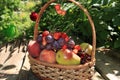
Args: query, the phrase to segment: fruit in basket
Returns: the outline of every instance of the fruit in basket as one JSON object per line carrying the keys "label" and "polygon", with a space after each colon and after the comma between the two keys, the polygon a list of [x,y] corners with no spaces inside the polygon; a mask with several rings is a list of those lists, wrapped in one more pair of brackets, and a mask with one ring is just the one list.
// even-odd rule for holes
{"label": "fruit in basket", "polygon": [[53,35],[54,39],[57,40],[61,37],[61,32],[54,32]]}
{"label": "fruit in basket", "polygon": [[67,65],[76,65],[80,64],[81,59],[78,55],[74,54],[71,50],[67,49],[64,50],[62,49],[60,50],[56,53],[56,60],[58,64]]}
{"label": "fruit in basket", "polygon": [[62,32],[57,32],[51,33],[48,31],[43,31],[43,32],[39,34],[37,40],[35,41],[30,41],[29,45],[28,46],[28,51],[32,57],[33,57],[38,60],[39,59],[41,61],[49,63],[55,63],[57,62],[58,64],[67,65],[74,65],[83,64],[91,60],[91,55],[92,47],[91,45],[87,43],[83,43],[80,45],[75,44],[75,42],[72,38],[68,37],[68,35],[66,33]]}
{"label": "fruit in basket", "polygon": [[44,62],[51,63],[56,63],[56,55],[54,51],[53,50],[49,50],[45,49],[41,51],[39,58],[39,60]]}
{"label": "fruit in basket", "polygon": [[33,40],[29,42],[28,46],[28,50],[29,54],[33,57],[38,57],[40,53],[41,49],[40,51],[40,46],[38,42],[37,41],[33,41]]}
{"label": "fruit in basket", "polygon": [[49,34],[50,35],[45,36],[47,37],[45,38],[47,43],[52,43],[54,40],[53,36]]}
{"label": "fruit in basket", "polygon": [[80,45],[82,50],[86,53],[90,55],[91,55],[92,51],[92,45],[91,45],[88,43],[81,43]]}
{"label": "fruit in basket", "polygon": [[43,38],[42,36],[42,44],[44,47],[47,43],[45,37],[46,39],[45,35]]}
{"label": "fruit in basket", "polygon": [[66,42],[68,42],[70,38],[68,36],[65,32],[62,32],[62,36],[61,37],[65,39]]}
{"label": "fruit in basket", "polygon": [[75,43],[73,39],[69,39],[67,46],[68,44],[68,48],[72,49],[73,47],[74,49]]}
{"label": "fruit in basket", "polygon": [[39,15],[35,12],[31,12],[30,17],[30,18],[32,21],[36,21],[36,20],[38,16]]}
{"label": "fruit in basket", "polygon": [[59,43],[61,47],[66,43],[64,38],[59,38],[58,43]]}
{"label": "fruit in basket", "polygon": [[90,61],[91,60],[91,56],[90,55],[85,53],[86,52],[83,52],[78,55],[81,57],[81,62],[79,63],[84,64],[85,64],[85,63]]}
{"label": "fruit in basket", "polygon": [[50,32],[46,30],[42,33],[42,36],[46,36],[49,35]]}

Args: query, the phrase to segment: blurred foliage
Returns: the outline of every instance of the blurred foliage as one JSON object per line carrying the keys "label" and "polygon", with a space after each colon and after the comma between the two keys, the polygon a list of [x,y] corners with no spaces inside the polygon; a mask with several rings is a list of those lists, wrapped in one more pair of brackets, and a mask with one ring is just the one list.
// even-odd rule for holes
{"label": "blurred foliage", "polygon": [[[67,3],[67,0],[60,1],[62,0],[56,0],[58,1],[55,3],[53,3],[49,6],[42,16],[39,26],[39,30],[43,31],[44,30],[57,31],[61,31],[65,32],[69,35],[70,35],[74,38],[76,42],[82,42],[84,41],[90,43],[92,42],[92,34],[90,25],[88,20],[86,16],[83,12],[83,11],[79,9],[79,7],[72,3],[68,2]],[[11,37],[11,36],[15,36],[13,37],[20,35],[24,33],[26,38],[31,38],[33,35],[33,30],[35,22],[32,22],[29,18],[30,12],[35,11],[35,12],[39,12],[40,8],[47,2],[50,0],[47,0],[24,0],[0,0],[0,24],[0,40],[3,41],[5,40],[8,41],[15,38]],[[97,47],[104,46],[108,48],[115,48],[119,49],[120,47],[120,4],[120,0],[77,0],[75,1],[79,1],[89,12],[94,22],[96,30],[97,42]],[[60,3],[62,8],[62,9],[66,10],[66,13],[68,13],[64,16],[58,15],[55,10],[54,5],[57,3]],[[11,32],[15,32],[15,34],[8,31],[8,32],[6,32],[7,30],[5,29],[14,30]],[[4,33],[6,33],[12,33],[8,36],[6,35],[9,35]],[[11,26],[12,26],[12,28],[8,28]]]}
{"label": "blurred foliage", "polygon": [[[120,13],[120,1],[118,0],[75,0],[80,2],[82,2],[81,3],[89,12],[94,22],[96,30],[97,42],[97,47],[104,46],[108,48],[120,48]],[[39,26],[40,24],[40,30],[47,30],[54,31],[58,30],[59,31],[63,31],[67,33],[73,37],[75,37],[76,41],[84,41],[90,43],[92,42],[91,28],[88,20],[85,14],[79,8],[79,7],[72,3],[68,2],[63,2],[59,0],[56,2],[59,3],[60,3],[62,7],[62,9],[66,10],[67,14],[65,16],[61,16],[57,14],[54,8],[54,5],[57,3],[52,3],[47,9],[42,16],[41,20]],[[49,0],[42,0],[42,4],[40,5],[36,5],[36,12],[39,12],[39,9]]]}
{"label": "blurred foliage", "polygon": [[31,11],[36,4],[34,1],[29,1],[25,0],[27,1],[22,0],[24,1],[20,0],[0,0],[0,44],[8,42],[17,39],[15,38],[20,38],[24,37],[25,34],[27,30],[31,28],[32,27],[31,25],[33,24],[29,17],[29,15]]}

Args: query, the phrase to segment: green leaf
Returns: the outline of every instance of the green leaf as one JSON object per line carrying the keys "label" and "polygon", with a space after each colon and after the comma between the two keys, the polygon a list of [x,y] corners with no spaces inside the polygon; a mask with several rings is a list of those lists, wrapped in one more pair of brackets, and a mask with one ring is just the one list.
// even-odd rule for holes
{"label": "green leaf", "polygon": [[113,24],[117,26],[120,26],[120,16],[115,16],[113,20]]}
{"label": "green leaf", "polygon": [[114,48],[120,48],[120,36],[114,43]]}
{"label": "green leaf", "polygon": [[102,0],[92,0],[92,2],[90,4],[92,5],[98,3],[102,2],[100,1]]}
{"label": "green leaf", "polygon": [[107,0],[103,0],[103,5],[107,5],[109,1]]}

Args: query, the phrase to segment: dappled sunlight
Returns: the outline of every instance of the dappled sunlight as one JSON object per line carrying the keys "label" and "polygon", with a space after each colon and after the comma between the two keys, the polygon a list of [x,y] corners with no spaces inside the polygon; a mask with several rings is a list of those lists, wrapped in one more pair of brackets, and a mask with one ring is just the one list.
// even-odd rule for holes
{"label": "dappled sunlight", "polygon": [[111,64],[109,63],[105,63],[106,66]]}
{"label": "dappled sunlight", "polygon": [[106,79],[113,80],[119,80],[120,78],[120,65],[119,60],[116,59],[116,57],[110,56],[106,53],[98,52],[100,53],[96,53],[96,57],[97,61],[96,59],[96,65],[95,66],[97,71],[101,73],[100,74]]}
{"label": "dappled sunlight", "polygon": [[117,75],[109,73],[105,75],[108,77],[109,77],[110,80],[119,80],[120,79],[120,75],[119,78],[115,76]]}

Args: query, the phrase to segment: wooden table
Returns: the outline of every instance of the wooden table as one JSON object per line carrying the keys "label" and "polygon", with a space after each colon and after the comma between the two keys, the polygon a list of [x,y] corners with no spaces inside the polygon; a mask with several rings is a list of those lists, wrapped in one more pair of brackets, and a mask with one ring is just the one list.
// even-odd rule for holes
{"label": "wooden table", "polygon": [[[27,44],[29,42],[25,41],[22,41],[22,44],[21,41],[15,41],[10,43],[9,43],[2,46],[0,46],[0,80],[39,80],[32,72],[30,68],[29,59],[28,59]],[[93,76],[92,80],[105,80],[100,74],[99,72],[95,71],[95,75]],[[97,66],[96,68],[99,70],[99,69]],[[101,62],[100,64],[102,64]]]}

